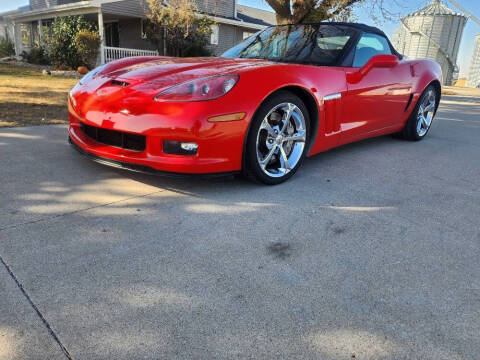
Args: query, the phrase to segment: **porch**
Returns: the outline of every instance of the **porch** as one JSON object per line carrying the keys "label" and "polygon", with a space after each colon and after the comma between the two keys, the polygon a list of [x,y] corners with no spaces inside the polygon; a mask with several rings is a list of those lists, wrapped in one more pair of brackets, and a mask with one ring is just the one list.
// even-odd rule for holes
{"label": "porch", "polygon": [[18,14],[10,18],[16,55],[20,55],[23,51],[28,52],[35,46],[44,46],[52,22],[56,17],[76,15],[82,15],[86,20],[95,24],[100,35],[101,45],[98,64],[102,64],[125,57],[136,56],[153,56],[159,54],[151,43],[146,40],[143,31],[143,7],[137,11],[130,11],[128,16],[121,11],[115,12],[110,3],[96,6],[94,2],[84,1],[71,4],[61,5],[46,9]]}
{"label": "porch", "polygon": [[146,50],[134,49],[114,47],[102,46],[101,52],[103,60],[102,64],[105,63],[116,60],[128,57],[141,56],[155,56],[159,55],[158,51]]}

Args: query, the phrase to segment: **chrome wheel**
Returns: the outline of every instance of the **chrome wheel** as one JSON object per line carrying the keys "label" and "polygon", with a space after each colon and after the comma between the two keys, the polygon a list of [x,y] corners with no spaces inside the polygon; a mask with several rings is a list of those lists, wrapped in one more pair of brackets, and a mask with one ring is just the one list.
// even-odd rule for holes
{"label": "chrome wheel", "polygon": [[430,89],[425,95],[419,107],[417,118],[417,124],[416,131],[418,136],[421,137],[425,136],[429,129],[431,125],[434,116],[436,104],[436,95],[434,90]]}
{"label": "chrome wheel", "polygon": [[258,163],[260,167],[266,175],[277,178],[282,177],[289,173],[300,162],[304,151],[307,133],[306,132],[306,122],[301,110],[294,104],[286,102],[278,105],[271,109],[264,118],[259,129],[256,140],[256,151]]}

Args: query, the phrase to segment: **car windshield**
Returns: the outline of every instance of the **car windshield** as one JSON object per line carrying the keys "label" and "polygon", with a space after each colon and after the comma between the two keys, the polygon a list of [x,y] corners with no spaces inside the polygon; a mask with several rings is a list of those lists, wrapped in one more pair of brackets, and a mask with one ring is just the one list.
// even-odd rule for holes
{"label": "car windshield", "polygon": [[354,30],[335,25],[321,24],[316,25],[283,25],[268,28],[252,36],[224,53],[220,56],[227,58],[235,58],[264,59],[274,61],[294,63],[326,65],[334,65],[340,54],[354,34]]}

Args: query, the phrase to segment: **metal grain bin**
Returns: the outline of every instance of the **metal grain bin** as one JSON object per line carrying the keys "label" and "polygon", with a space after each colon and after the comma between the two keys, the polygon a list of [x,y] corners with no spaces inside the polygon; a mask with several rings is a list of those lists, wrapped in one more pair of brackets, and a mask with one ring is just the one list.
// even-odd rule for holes
{"label": "metal grain bin", "polygon": [[475,37],[477,38],[476,39],[474,49],[470,66],[468,79],[467,84],[468,86],[475,87],[479,87],[480,89],[480,34]]}
{"label": "metal grain bin", "polygon": [[458,67],[456,63],[460,44],[464,28],[467,21],[467,17],[450,9],[438,0],[434,2],[422,9],[408,15],[401,19],[401,26],[393,35],[392,41],[396,49],[410,59],[431,59],[436,61],[441,65],[443,72],[443,81],[445,85],[450,85],[455,81],[458,76]]}

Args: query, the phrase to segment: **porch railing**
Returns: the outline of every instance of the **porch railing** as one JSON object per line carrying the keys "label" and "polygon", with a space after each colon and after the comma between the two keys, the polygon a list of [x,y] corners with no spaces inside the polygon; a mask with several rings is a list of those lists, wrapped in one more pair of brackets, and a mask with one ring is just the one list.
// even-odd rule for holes
{"label": "porch railing", "polygon": [[112,47],[103,46],[102,53],[103,53],[102,62],[107,63],[116,60],[128,57],[139,56],[158,56],[158,52],[156,51],[145,50],[135,49],[122,48]]}

